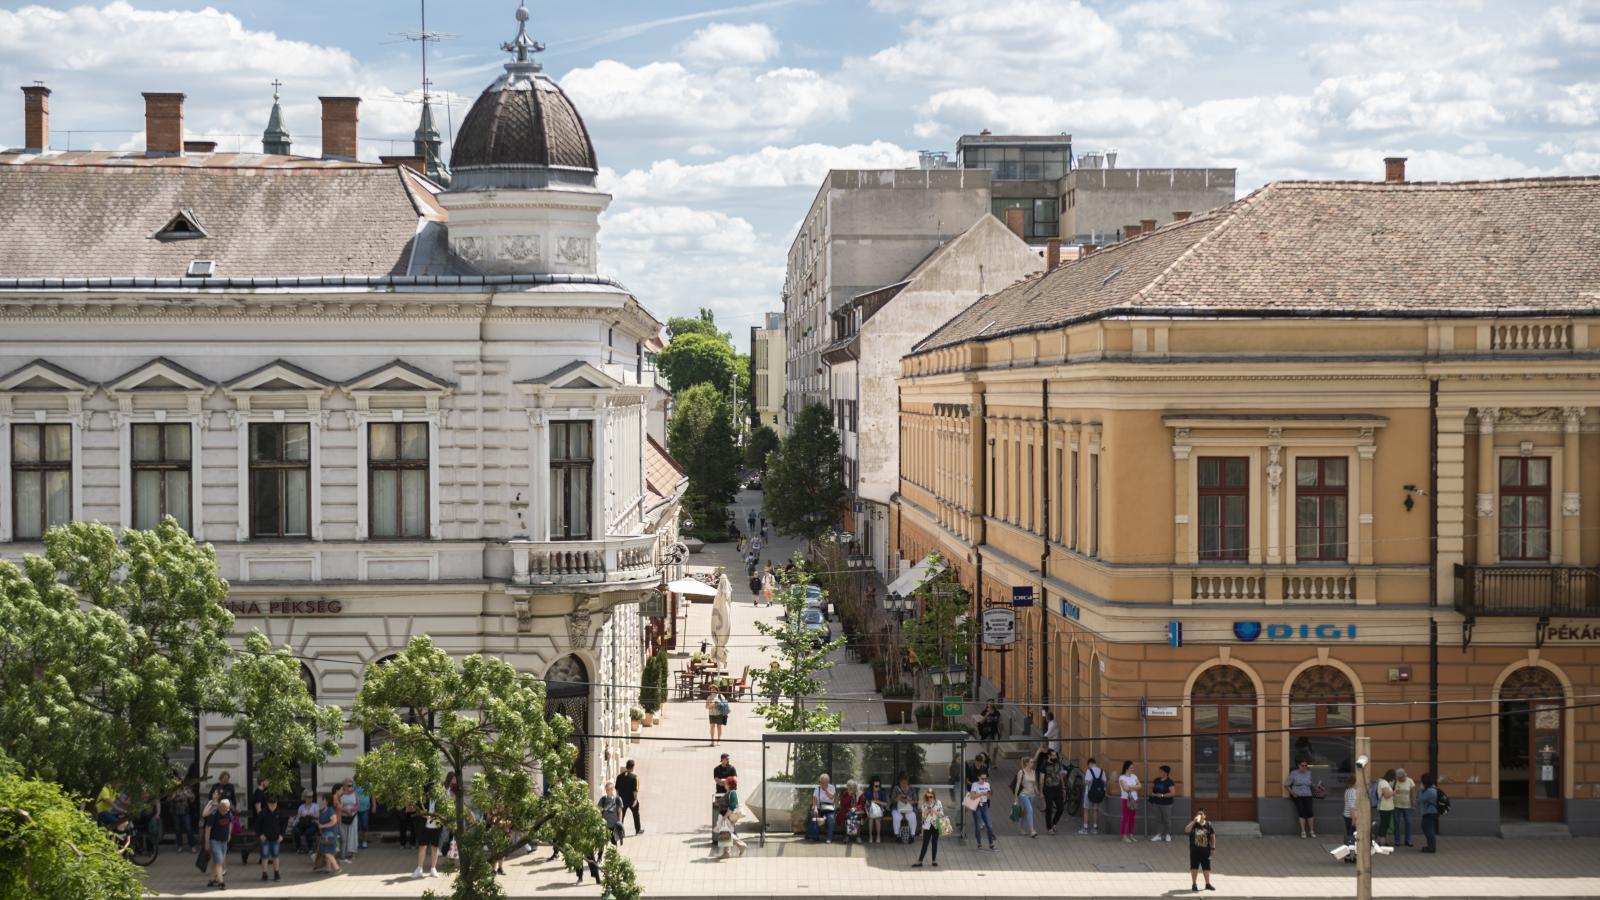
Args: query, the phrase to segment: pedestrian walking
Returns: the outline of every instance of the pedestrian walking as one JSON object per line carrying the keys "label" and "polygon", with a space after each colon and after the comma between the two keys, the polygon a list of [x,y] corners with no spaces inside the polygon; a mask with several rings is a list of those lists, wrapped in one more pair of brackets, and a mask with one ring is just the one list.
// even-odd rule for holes
{"label": "pedestrian walking", "polygon": [[1394,824],[1395,794],[1393,785],[1397,778],[1397,771],[1389,768],[1375,786],[1378,804],[1378,826],[1376,840],[1382,844],[1387,836],[1389,845],[1393,847],[1394,839],[1391,833]]}
{"label": "pedestrian walking", "polygon": [[598,799],[597,804],[604,822],[607,828],[609,841],[614,846],[620,846],[624,838],[624,830],[621,820],[623,807],[621,801],[616,792],[615,784],[608,782],[605,786],[603,795]]}
{"label": "pedestrian walking", "polygon": [[986,768],[979,772],[976,780],[970,785],[964,805],[974,814],[974,828],[975,846],[981,848],[983,833],[987,831],[989,847],[991,851],[995,849],[995,833],[993,828],[990,804],[992,793],[992,787],[989,781],[989,772]]}
{"label": "pedestrian walking", "polygon": [[776,579],[770,561],[767,561],[765,571],[761,578],[761,598],[763,605],[770,606],[772,602],[773,595],[777,586]]}
{"label": "pedestrian walking", "polygon": [[1044,715],[1045,724],[1043,733],[1044,750],[1059,754],[1061,748],[1060,743],[1060,726],[1052,712],[1046,711]]}
{"label": "pedestrian walking", "polygon": [[1125,843],[1133,843],[1141,782],[1136,773],[1132,772],[1133,761],[1125,761],[1118,779],[1121,798],[1121,813],[1120,832]]}
{"label": "pedestrian walking", "polygon": [[1053,749],[1045,751],[1042,764],[1035,766],[1040,784],[1040,790],[1045,806],[1045,823],[1049,834],[1056,834],[1055,827],[1065,811],[1068,786],[1067,768],[1060,758],[1059,751]]}
{"label": "pedestrian walking", "polygon": [[[442,822],[437,813],[436,801],[430,797],[418,811],[419,815],[417,834],[417,864],[412,874],[413,879],[419,879],[425,876],[434,877],[438,875],[437,867],[443,833]],[[429,790],[425,791],[425,795],[431,794],[431,785]]]}
{"label": "pedestrian walking", "polygon": [[712,822],[715,823],[720,811],[725,811],[728,807],[726,795],[729,791],[728,780],[737,776],[736,768],[731,764],[730,754],[722,753],[718,764],[713,771],[715,790],[712,813]]}
{"label": "pedestrian walking", "polygon": [[762,577],[758,574],[751,574],[748,581],[748,586],[752,594],[752,601],[753,605],[759,605],[761,599],[762,589]]}
{"label": "pedestrian walking", "polygon": [[358,849],[359,833],[358,813],[359,809],[359,799],[352,781],[348,780],[343,783],[338,799],[340,834],[344,862],[353,862]]}
{"label": "pedestrian walking", "polygon": [[1286,779],[1285,784],[1296,811],[1301,838],[1316,838],[1313,787],[1308,759],[1300,759],[1295,768]]}
{"label": "pedestrian walking", "polygon": [[262,809],[252,817],[252,826],[257,837],[262,881],[268,881],[269,862],[273,881],[281,880],[280,856],[281,844],[286,825],[284,811],[279,809],[277,796],[269,796]]}
{"label": "pedestrian walking", "polygon": [[618,795],[622,803],[624,815],[631,810],[635,834],[641,834],[639,798],[639,781],[636,773],[634,760],[628,760],[622,773],[618,775],[615,783]]}
{"label": "pedestrian walking", "polygon": [[1014,820],[1018,822],[1021,833],[1032,838],[1038,838],[1035,819],[1035,806],[1039,796],[1039,788],[1034,759],[1025,757],[1012,783],[1012,789],[1016,805]]}
{"label": "pedestrian walking", "polygon": [[[240,824],[253,827],[255,817],[261,814],[265,807],[267,799],[272,795],[265,776],[258,776],[254,788],[250,791],[248,809],[249,821]],[[252,841],[240,840],[241,865],[247,865],[250,852],[252,848]]]}
{"label": "pedestrian walking", "polygon": [[1172,815],[1175,793],[1175,783],[1171,776],[1171,767],[1163,764],[1159,769],[1161,775],[1151,782],[1148,805],[1155,818],[1154,832],[1150,840],[1171,842]]}
{"label": "pedestrian walking", "polygon": [[1085,771],[1084,792],[1082,807],[1082,825],[1078,834],[1098,834],[1100,822],[1100,805],[1106,799],[1107,781],[1105,772],[1097,763],[1094,757],[1089,757]]}
{"label": "pedestrian walking", "polygon": [[1424,773],[1421,777],[1422,789],[1417,798],[1417,807],[1421,820],[1420,826],[1425,839],[1425,845],[1421,851],[1427,853],[1436,853],[1438,828],[1440,814],[1439,793],[1435,777],[1432,773]]}
{"label": "pedestrian walking", "polygon": [[714,688],[704,705],[708,712],[710,739],[710,746],[716,746],[721,737],[731,712],[731,706],[720,690]]}
{"label": "pedestrian walking", "polygon": [[1402,834],[1404,846],[1413,848],[1413,800],[1416,784],[1407,774],[1405,768],[1396,768],[1395,779],[1391,785],[1394,792],[1395,829],[1394,834],[1396,845],[1400,842]]}
{"label": "pedestrian walking", "polygon": [[1199,809],[1184,829],[1188,839],[1190,854],[1191,891],[1199,891],[1197,875],[1204,871],[1205,890],[1216,890],[1211,882],[1212,860],[1216,851],[1216,834],[1214,828],[1209,824],[1205,809]]}
{"label": "pedestrian walking", "polygon": [[883,785],[880,777],[873,776],[864,794],[865,814],[869,829],[871,843],[880,843],[883,820],[889,815],[889,793]]}
{"label": "pedestrian walking", "polygon": [[[1346,776],[1344,780],[1343,806],[1342,810],[1345,828],[1344,841],[1345,846],[1354,847],[1356,838],[1356,825],[1355,818],[1359,796],[1353,777]],[[1346,864],[1355,864],[1357,854],[1350,853],[1345,856]]]}
{"label": "pedestrian walking", "polygon": [[226,798],[218,788],[214,786],[211,799],[202,811],[203,829],[207,843],[210,879],[206,886],[225,888],[227,854],[234,832],[236,817],[232,808],[232,802]]}
{"label": "pedestrian walking", "polygon": [[338,859],[338,853],[340,829],[340,818],[337,789],[327,792],[325,801],[318,815],[319,835],[318,854],[315,868],[326,868],[330,874],[338,874],[341,870]]}
{"label": "pedestrian walking", "polygon": [[921,851],[917,860],[912,867],[921,867],[931,844],[932,850],[932,867],[937,867],[938,842],[941,835],[948,827],[948,821],[941,804],[932,788],[924,789],[920,810],[923,837]]}

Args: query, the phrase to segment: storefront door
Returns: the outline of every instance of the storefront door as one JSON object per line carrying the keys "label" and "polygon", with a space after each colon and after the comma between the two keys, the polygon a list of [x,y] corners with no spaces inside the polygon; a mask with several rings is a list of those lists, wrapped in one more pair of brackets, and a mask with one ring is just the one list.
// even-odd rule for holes
{"label": "storefront door", "polygon": [[1253,686],[1243,672],[1230,666],[1219,666],[1206,671],[1196,683],[1192,695],[1192,762],[1191,783],[1194,808],[1206,808],[1211,818],[1224,821],[1253,821],[1256,817],[1256,700]]}
{"label": "storefront door", "polygon": [[1500,760],[1499,787],[1502,818],[1507,820],[1562,821],[1564,817],[1562,781],[1564,736],[1563,725],[1564,692],[1558,680],[1548,670],[1529,666],[1512,674],[1501,687],[1501,714],[1499,728]]}

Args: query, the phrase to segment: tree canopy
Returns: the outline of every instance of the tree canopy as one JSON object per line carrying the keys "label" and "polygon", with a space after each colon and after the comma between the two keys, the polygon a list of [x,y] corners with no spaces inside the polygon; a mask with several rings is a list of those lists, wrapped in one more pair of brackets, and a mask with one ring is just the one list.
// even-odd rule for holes
{"label": "tree canopy", "polygon": [[764,488],[763,509],[768,519],[780,532],[813,541],[837,525],[841,508],[848,496],[843,474],[839,434],[834,428],[827,407],[812,403],[801,410],[790,433],[769,456]]}
{"label": "tree canopy", "polygon": [[666,377],[673,392],[679,393],[698,384],[711,384],[724,395],[728,394],[736,374],[736,357],[731,345],[719,337],[697,332],[691,332],[672,339],[657,355],[657,366]]}
{"label": "tree canopy", "polygon": [[36,898],[40,900],[134,900],[143,896],[142,871],[122,856],[110,833],[79,810],[78,801],[53,782],[22,777],[17,764],[0,755],[0,898]]}
{"label": "tree canopy", "polygon": [[747,467],[758,469],[764,472],[768,469],[768,455],[780,445],[781,439],[770,426],[761,425],[750,431],[744,450],[744,462]]}
{"label": "tree canopy", "polygon": [[702,306],[695,317],[669,317],[666,328],[669,341],[690,334],[699,334],[718,339],[732,346],[732,337],[730,333],[721,331],[717,328],[713,311]]}
{"label": "tree canopy", "polygon": [[818,701],[807,708],[806,698],[823,696],[825,686],[818,676],[834,664],[827,657],[846,643],[844,637],[834,638],[810,631],[803,622],[805,587],[811,581],[798,564],[792,573],[779,571],[780,586],[774,597],[784,609],[784,615],[774,623],[758,618],[753,625],[770,643],[760,649],[774,652],[774,665],[752,671],[757,695],[767,700],[755,708],[769,731],[786,732],[839,730],[843,714],[830,712],[824,702]]}
{"label": "tree canopy", "polygon": [[[545,716],[545,684],[496,657],[473,655],[457,661],[426,636],[417,636],[403,653],[368,672],[351,714],[355,724],[382,737],[357,763],[357,780],[367,785],[378,802],[397,807],[431,802],[459,838],[460,866],[453,896],[464,899],[504,896],[493,876],[493,863],[511,852],[511,831],[529,835],[559,846],[569,867],[605,851],[608,836],[587,784],[573,773],[578,749],[567,740],[574,726],[564,715]],[[461,789],[452,800],[443,791],[445,773],[453,773]],[[609,877],[631,876],[631,867],[607,866]],[[617,883],[620,892],[638,888]],[[542,775],[543,791],[535,780]]]}
{"label": "tree canopy", "polygon": [[168,755],[196,741],[195,716],[219,712],[231,722],[231,736],[213,743],[213,749],[235,739],[253,740],[262,771],[274,780],[286,776],[291,761],[319,762],[336,752],[342,724],[339,709],[318,707],[300,678],[300,663],[286,650],[274,651],[258,632],[247,637],[241,654],[228,644],[234,617],[221,605],[229,587],[219,575],[213,548],[197,544],[168,516],[155,529],[114,531],[101,523],[76,522],[47,531],[44,556],[26,556],[22,568],[0,560],[0,685],[0,748],[26,776],[55,782],[74,794],[92,796],[107,784],[117,785],[135,799],[161,796],[176,783]]}
{"label": "tree canopy", "polygon": [[735,443],[731,410],[727,397],[708,384],[698,384],[676,395],[673,416],[668,426],[668,451],[683,464],[689,481],[684,507],[695,521],[695,531],[721,529],[721,515],[725,505],[735,498],[739,486],[740,453]]}

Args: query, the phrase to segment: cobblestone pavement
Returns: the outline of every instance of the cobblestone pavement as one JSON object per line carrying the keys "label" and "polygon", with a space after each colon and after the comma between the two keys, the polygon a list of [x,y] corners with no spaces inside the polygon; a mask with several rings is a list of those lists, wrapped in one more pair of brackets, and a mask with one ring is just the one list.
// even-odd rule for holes
{"label": "cobblestone pavement", "polygon": [[[641,774],[644,835],[629,835],[623,849],[633,860],[648,897],[699,897],[938,896],[990,898],[1190,896],[1183,844],[1123,844],[1114,836],[1043,835],[1032,841],[1002,822],[997,851],[978,850],[969,842],[946,839],[938,868],[911,869],[914,848],[891,844],[856,846],[807,844],[791,837],[770,839],[763,849],[750,834],[748,854],[721,862],[707,857],[711,771],[721,752],[729,752],[747,785],[759,778],[761,728],[748,703],[736,703],[722,747],[709,747],[705,712],[699,702],[671,701],[664,709],[666,720],[629,748]],[[1376,862],[1375,897],[1600,897],[1600,840],[1511,840],[1445,837],[1436,857],[1405,850]],[[1333,843],[1282,837],[1223,839],[1216,859],[1215,896],[1317,898],[1354,896],[1354,868],[1335,862],[1327,853]],[[338,877],[312,876],[304,856],[286,860],[284,881],[262,884],[257,866],[234,867],[227,896],[294,898],[394,898],[419,896],[424,890],[448,891],[448,879],[410,879],[414,856],[387,844],[365,852]],[[579,887],[561,865],[541,853],[510,860],[503,884],[512,897],[598,897],[600,891],[590,881]],[[732,670],[766,664],[752,623],[777,611],[753,606],[742,579],[736,579],[730,657]],[[191,857],[168,850],[150,871],[150,885],[166,895],[209,895]],[[870,669],[841,659],[829,676],[829,692],[847,701],[871,691]],[[883,727],[882,704],[843,702],[847,728]],[[684,646],[695,647],[709,631],[710,604],[693,604]],[[733,545],[717,545],[691,559],[697,565],[724,565],[739,573]],[[781,540],[762,556],[776,560],[791,554],[795,543]]]}

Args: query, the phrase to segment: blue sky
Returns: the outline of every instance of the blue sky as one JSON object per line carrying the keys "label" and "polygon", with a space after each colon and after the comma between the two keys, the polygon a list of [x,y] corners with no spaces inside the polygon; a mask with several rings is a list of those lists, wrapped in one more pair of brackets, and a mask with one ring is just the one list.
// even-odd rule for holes
{"label": "blue sky", "polygon": [[[911,165],[918,149],[949,150],[965,131],[1072,133],[1078,151],[1118,148],[1122,165],[1237,166],[1241,191],[1281,178],[1379,178],[1383,155],[1408,155],[1415,180],[1443,180],[1594,173],[1600,160],[1600,0],[1545,2],[1287,0],[764,0],[555,3],[532,0],[530,32],[549,47],[542,60],[586,115],[614,203],[603,222],[601,263],[662,318],[709,305],[738,334],[779,302],[786,247],[828,167]],[[419,28],[417,3],[375,0],[49,3],[19,5],[0,1],[0,85],[50,84],[55,144],[77,148],[142,146],[140,90],[184,90],[189,135],[214,137],[224,149],[258,149],[275,77],[283,80],[285,107],[298,152],[316,152],[317,95],[359,93],[365,155],[386,153],[415,126],[419,68],[416,47],[396,35]],[[428,26],[451,34],[431,50],[430,74],[455,121],[500,68],[498,46],[515,32],[513,1],[432,0]],[[0,145],[20,144],[22,103],[16,94],[0,108]]]}

